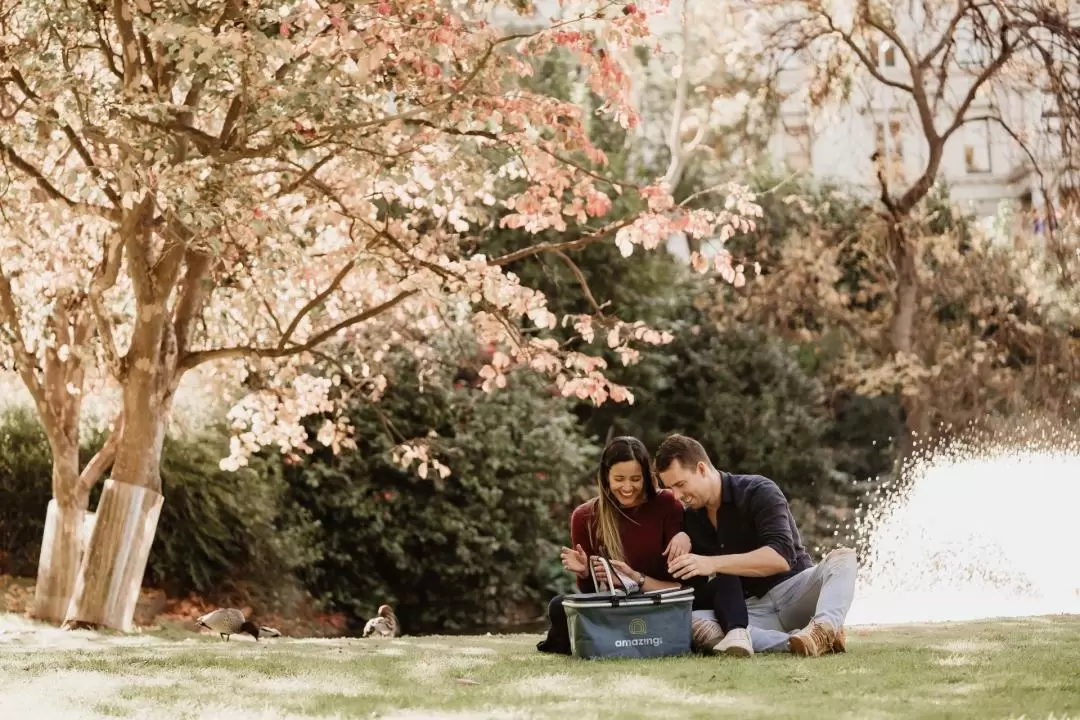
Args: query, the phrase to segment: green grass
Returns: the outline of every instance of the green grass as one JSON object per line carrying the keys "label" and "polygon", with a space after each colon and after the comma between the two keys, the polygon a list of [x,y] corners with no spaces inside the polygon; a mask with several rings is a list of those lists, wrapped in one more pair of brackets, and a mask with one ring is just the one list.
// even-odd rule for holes
{"label": "green grass", "polygon": [[256,643],[242,637],[225,644],[215,637],[169,632],[163,636],[127,638],[103,635],[53,648],[48,640],[0,641],[0,717],[88,718],[477,717],[625,718],[694,717],[847,718],[917,717],[982,718],[1060,718],[1080,715],[1080,616],[867,629],[849,632],[849,653],[815,659],[763,654],[748,660],[691,657],[667,660],[588,662],[536,653],[536,636],[431,637],[390,640],[273,640]]}

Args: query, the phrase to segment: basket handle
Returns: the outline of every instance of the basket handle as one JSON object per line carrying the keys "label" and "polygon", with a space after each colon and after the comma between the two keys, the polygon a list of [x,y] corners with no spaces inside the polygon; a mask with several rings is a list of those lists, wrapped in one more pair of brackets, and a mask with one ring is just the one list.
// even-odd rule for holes
{"label": "basket handle", "polygon": [[[641,587],[636,585],[632,579],[615,570],[609,559],[602,555],[598,555],[593,557],[600,562],[605,571],[608,582],[608,594],[612,595],[616,595],[616,589],[614,585],[614,578],[617,576],[622,580],[624,588],[625,594],[629,595],[639,593],[643,591]],[[601,588],[597,580],[595,572],[595,565],[590,557],[589,568],[590,574],[592,578],[594,586],[598,592],[601,592]],[[630,588],[631,583],[635,584],[637,590],[631,591]]]}
{"label": "basket handle", "polygon": [[614,570],[610,562],[603,556],[598,555],[589,558],[589,571],[593,582],[594,588],[599,592],[603,592],[599,583],[598,583],[595,571],[595,564],[592,560],[596,560],[600,562],[605,571],[608,583],[608,594],[615,595],[614,576]]}

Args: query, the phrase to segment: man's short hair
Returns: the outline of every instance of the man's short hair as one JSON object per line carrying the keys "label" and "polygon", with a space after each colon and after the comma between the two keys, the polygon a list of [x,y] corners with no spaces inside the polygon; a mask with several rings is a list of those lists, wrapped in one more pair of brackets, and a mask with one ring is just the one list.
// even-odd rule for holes
{"label": "man's short hair", "polygon": [[677,460],[684,469],[693,469],[699,462],[703,462],[711,468],[711,462],[702,444],[696,440],[687,436],[679,434],[672,434],[663,440],[654,455],[654,465],[657,472],[664,472],[669,469],[672,463]]}

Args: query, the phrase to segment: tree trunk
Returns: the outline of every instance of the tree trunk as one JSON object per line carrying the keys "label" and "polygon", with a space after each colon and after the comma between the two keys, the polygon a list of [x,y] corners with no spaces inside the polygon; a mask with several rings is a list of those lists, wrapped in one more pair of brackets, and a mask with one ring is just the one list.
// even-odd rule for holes
{"label": "tree trunk", "polygon": [[87,517],[88,493],[78,492],[78,449],[51,443],[53,459],[52,475],[53,499],[49,502],[41,548],[32,616],[38,619],[59,624],[65,619],[70,601],[74,594],[78,572],[82,559],[86,536],[84,530]]}
{"label": "tree trunk", "polygon": [[[918,305],[917,246],[895,222],[891,231],[890,241],[893,262],[897,273],[895,292],[896,299],[890,331],[891,350],[896,354],[915,354],[914,336]],[[930,406],[924,397],[926,390],[920,382],[911,393],[904,393],[901,399],[905,414],[906,433],[900,445],[900,455],[906,458],[916,453],[930,440],[931,422]]]}
{"label": "tree trunk", "polygon": [[901,230],[892,229],[893,260],[897,271],[896,294],[896,302],[891,329],[891,344],[894,352],[908,354],[912,353],[914,325],[918,304],[918,282],[916,262],[916,248]]}
{"label": "tree trunk", "polygon": [[69,627],[103,626],[127,632],[133,630],[133,617],[164,497],[156,490],[111,479],[106,481],[97,511],[96,521],[81,565],[75,592],[65,623]]}
{"label": "tree trunk", "polygon": [[106,482],[97,510],[96,520],[80,570],[75,594],[64,624],[69,627],[91,627],[102,626],[123,631],[132,631],[135,609],[163,501],[159,469],[168,413],[168,405],[159,401],[150,393],[139,392],[144,388],[128,386],[125,393],[123,430],[119,442],[111,479]]}

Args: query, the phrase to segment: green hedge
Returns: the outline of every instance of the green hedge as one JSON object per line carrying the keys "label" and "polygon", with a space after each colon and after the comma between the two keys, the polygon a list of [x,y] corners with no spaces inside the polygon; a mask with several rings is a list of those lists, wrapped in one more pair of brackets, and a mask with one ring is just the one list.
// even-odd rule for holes
{"label": "green hedge", "polygon": [[6,411],[0,418],[0,574],[23,576],[36,576],[47,505],[51,498],[51,453],[45,433],[31,411],[17,407]]}
{"label": "green hedge", "polygon": [[[287,505],[304,513],[304,521],[315,523],[321,559],[299,571],[308,589],[361,622],[372,615],[382,602],[392,603],[409,632],[472,628],[503,622],[518,606],[533,609],[554,589],[568,585],[563,573],[556,571],[559,544],[566,542],[570,490],[589,472],[600,450],[582,436],[567,401],[553,396],[544,382],[526,372],[514,373],[507,388],[491,395],[458,382],[428,378],[422,393],[418,388],[415,369],[406,361],[379,405],[357,405],[350,416],[357,430],[358,449],[338,456],[322,450],[304,464],[285,469],[291,491]],[[437,432],[436,455],[453,468],[450,477],[421,479],[393,464],[389,452],[394,443],[388,428],[400,438],[424,437],[430,428]]]}
{"label": "green hedge", "polygon": [[[279,528],[277,523],[284,486],[278,463],[256,459],[251,467],[236,473],[223,472],[217,464],[227,450],[227,438],[222,430],[212,430],[187,440],[167,439],[163,452],[162,479],[166,496],[144,581],[178,596],[190,592],[205,594],[226,593],[242,582],[267,586],[286,585],[294,567],[310,558],[310,543],[297,529]],[[36,575],[47,504],[51,497],[51,459],[47,438],[34,413],[17,407],[0,416],[0,573],[24,576]],[[90,436],[82,453],[85,462],[99,446],[103,438]],[[91,510],[95,507],[100,491],[100,483],[91,496]]]}

